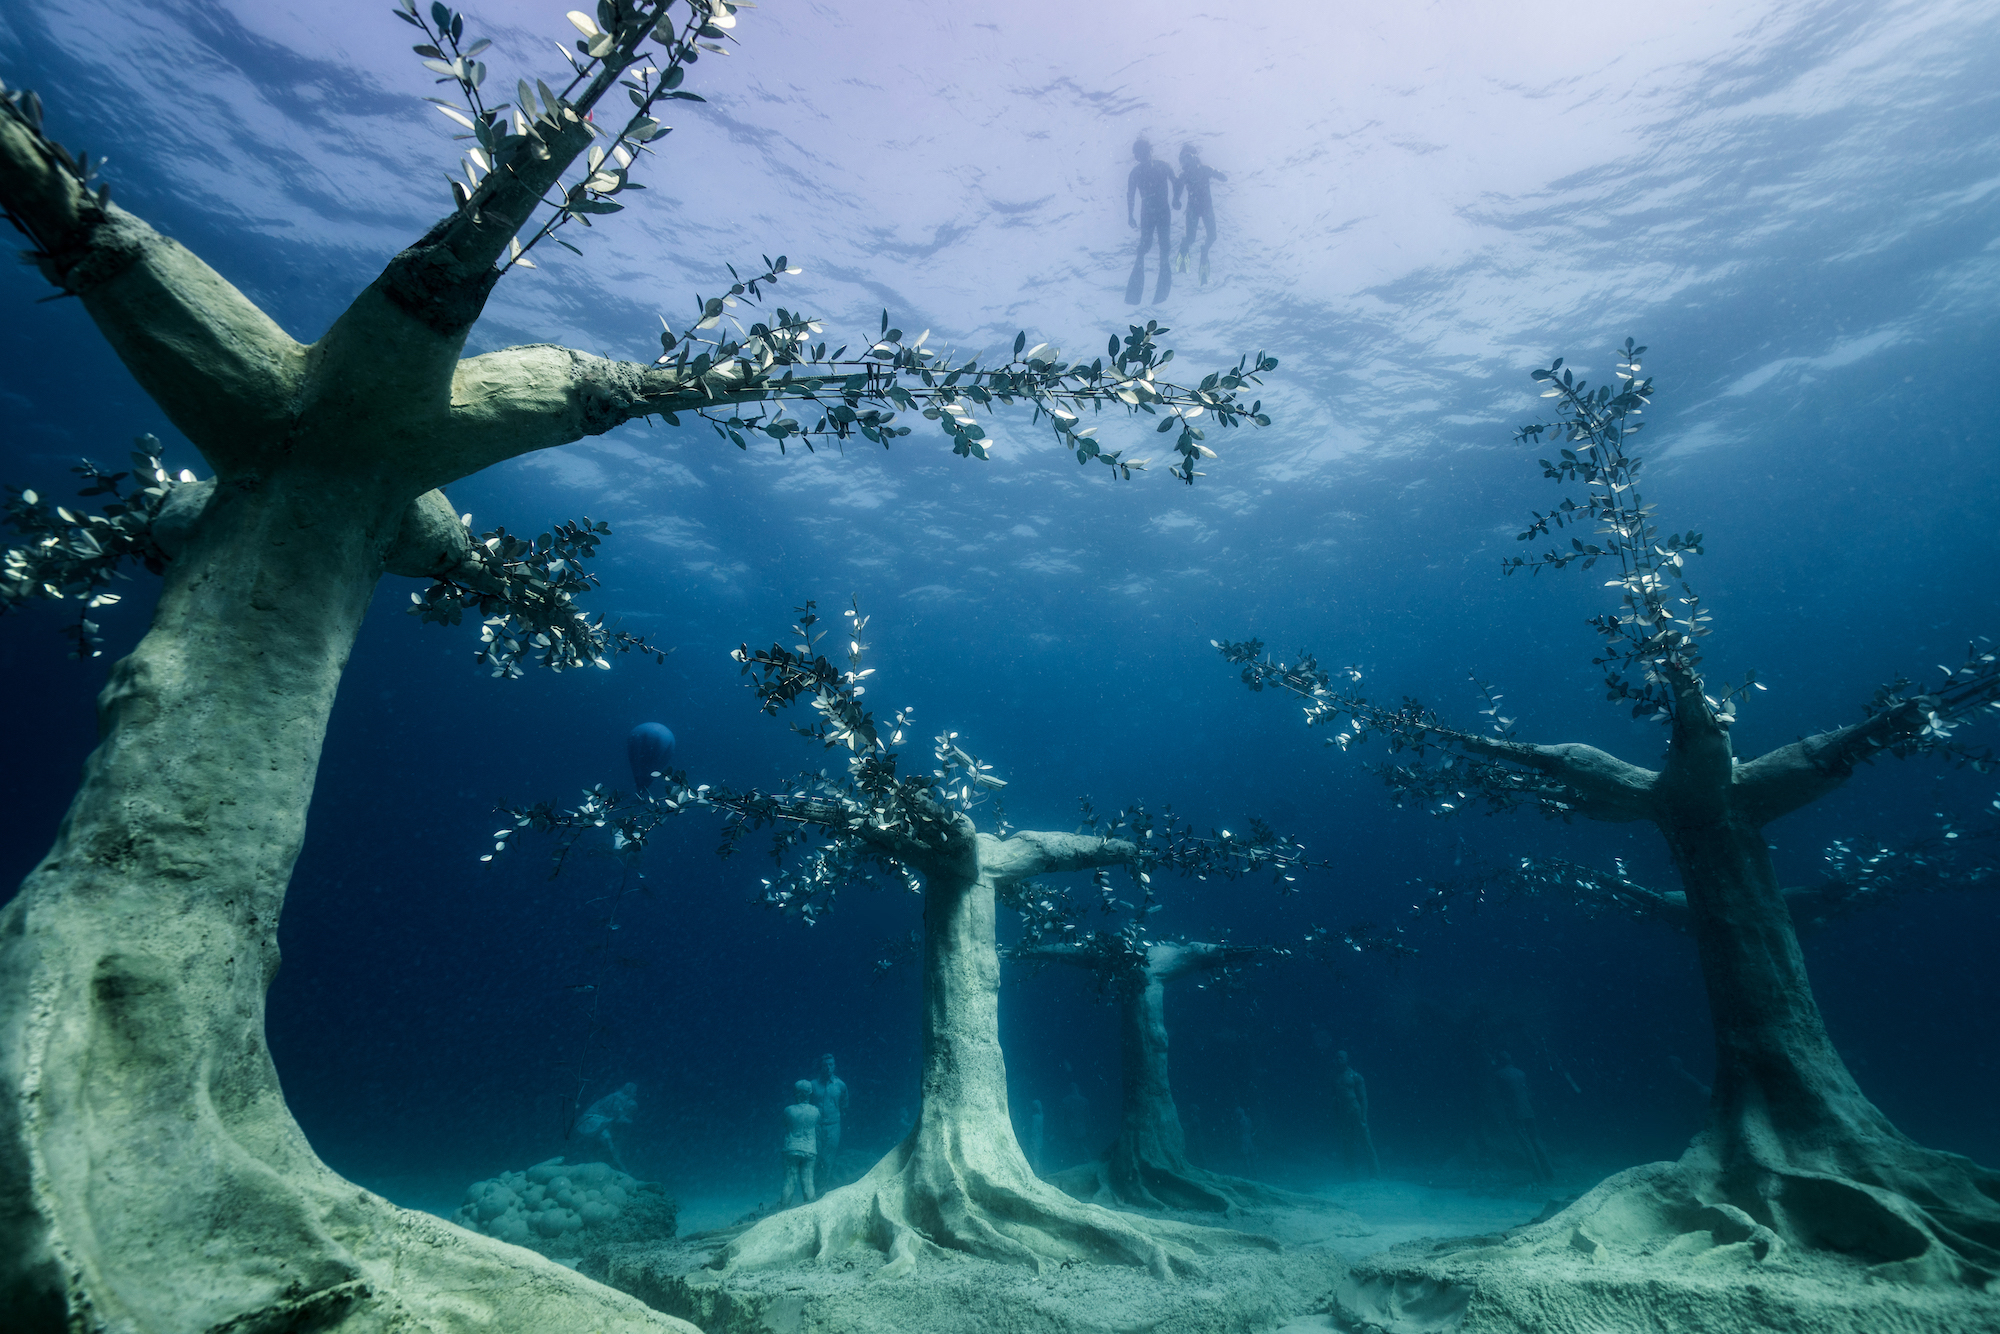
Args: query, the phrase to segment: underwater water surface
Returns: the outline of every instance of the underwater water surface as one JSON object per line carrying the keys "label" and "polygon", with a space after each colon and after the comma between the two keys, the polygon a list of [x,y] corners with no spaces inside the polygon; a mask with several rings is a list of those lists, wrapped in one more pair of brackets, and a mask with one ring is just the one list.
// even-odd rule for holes
{"label": "underwater water surface", "polygon": [[[1605,701],[1587,618],[1610,598],[1593,572],[1501,577],[1528,517],[1561,497],[1511,433],[1542,410],[1527,372],[1559,356],[1596,381],[1628,335],[1649,346],[1648,497],[1664,526],[1706,535],[1689,576],[1714,614],[1710,674],[1763,681],[1735,730],[1742,755],[1855,719],[1878,683],[1931,672],[2000,627],[2000,467],[1989,392],[2000,341],[2000,14],[1984,3],[1693,3],[1643,15],[1551,5],[962,6],[772,2],[742,13],[734,55],[703,61],[637,200],[580,244],[504,281],[471,350],[539,340],[650,360],[659,327],[766,253],[802,267],[773,296],[859,345],[888,320],[969,355],[1049,340],[1082,355],[1149,319],[1195,375],[1261,350],[1281,359],[1262,391],[1270,428],[1219,433],[1199,483],[1080,466],[1022,412],[990,413],[991,460],[958,459],[928,422],[890,448],[740,450],[702,426],[642,425],[507,464],[451,489],[458,510],[522,533],[585,514],[611,524],[593,607],[675,649],[665,663],[497,681],[473,664],[474,635],[406,617],[411,583],[385,579],[343,684],[285,917],[268,1034],[293,1112],[332,1167],[403,1202],[447,1210],[464,1184],[569,1151],[576,1105],[635,1081],[640,1109],[620,1140],[632,1172],[694,1198],[772,1199],[779,1107],[829,1050],[853,1090],[848,1142],[864,1154],[890,1146],[918,1098],[914,970],[874,967],[918,922],[914,897],[857,888],[811,928],[755,905],[769,863],[754,845],[724,862],[713,815],[687,814],[633,867],[585,846],[556,877],[531,838],[488,863],[496,807],[628,783],[627,732],[663,722],[692,781],[755,785],[838,762],[760,714],[728,651],[781,637],[801,603],[866,611],[873,698],[959,737],[1006,780],[1005,817],[1021,827],[1073,828],[1078,805],[1171,807],[1207,829],[1263,818],[1336,866],[1290,884],[1165,882],[1162,933],[1288,944],[1319,924],[1400,926],[1412,957],[1280,961],[1172,998],[1175,1088],[1200,1156],[1235,1169],[1234,1107],[1257,1125],[1259,1175],[1326,1174],[1337,1162],[1326,1114],[1336,1047],[1368,1076],[1385,1172],[1416,1182],[1510,1178],[1483,1125],[1487,1056],[1503,1046],[1523,1065],[1565,1179],[1677,1154],[1700,1125],[1711,1038],[1691,944],[1663,926],[1545,901],[1472,904],[1410,920],[1428,885],[1527,856],[1562,856],[1674,887],[1653,831],[1392,807],[1364,751],[1327,750],[1287,700],[1247,692],[1209,640],[1252,638],[1362,669],[1367,688],[1476,724],[1489,681],[1528,740],[1588,742],[1652,764],[1663,734]],[[445,209],[457,146],[388,3],[0,4],[0,79],[40,90],[58,138],[106,154],[117,199],[206,258],[305,340]],[[1918,1142],[1998,1161],[2000,878],[1831,921],[1803,942],[1829,1029],[1869,1096]],[[57,494],[78,456],[116,463],[141,431],[197,463],[79,310],[23,267],[0,274],[0,480]],[[91,697],[145,625],[149,584],[106,617],[106,657],[65,662],[56,609],[31,607],[0,624],[9,721],[0,870],[11,887],[46,850],[95,736]],[[2000,776],[1888,758],[1770,831],[1787,884],[1813,881],[1833,840],[1903,842],[1957,819],[1977,863]],[[1116,1124],[1118,1052],[1112,1012],[1082,980],[1009,970],[1002,1017],[1015,1110],[1080,1089],[1099,1139]],[[1137,135],[1169,161],[1188,142],[1217,170],[1212,268],[1130,306],[1124,189]],[[555,65],[561,8],[513,0],[469,10],[507,79]],[[1105,447],[1164,455],[1150,422],[1104,418]]]}

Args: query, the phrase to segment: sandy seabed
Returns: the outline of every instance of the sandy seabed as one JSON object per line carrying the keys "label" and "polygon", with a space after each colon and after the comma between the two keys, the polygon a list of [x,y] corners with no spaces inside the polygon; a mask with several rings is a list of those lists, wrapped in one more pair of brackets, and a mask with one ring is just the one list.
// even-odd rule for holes
{"label": "sandy seabed", "polygon": [[[742,1218],[769,1206],[749,1194],[682,1197],[682,1235],[666,1243],[624,1246],[578,1259],[583,1271],[714,1334],[1310,1334],[1738,1334],[2000,1334],[2000,1295],[1871,1281],[1861,1269],[1832,1258],[1791,1254],[1780,1264],[1753,1265],[1720,1252],[1700,1265],[1667,1257],[1636,1262],[1586,1252],[1508,1256],[1506,1239],[1593,1183],[1466,1187],[1387,1179],[1362,1182],[1284,1181],[1342,1206],[1340,1211],[1278,1210],[1239,1216],[1230,1225],[1276,1238],[1283,1250],[1212,1258],[1197,1277],[1166,1284],[1135,1268],[1081,1264],[1035,1272],[955,1254],[927,1255],[908,1276],[872,1282],[884,1257],[862,1251],[786,1268],[726,1274],[706,1264]],[[1454,1267],[1454,1258],[1487,1256],[1486,1269]],[[1352,1236],[1357,1215],[1368,1231]]]}

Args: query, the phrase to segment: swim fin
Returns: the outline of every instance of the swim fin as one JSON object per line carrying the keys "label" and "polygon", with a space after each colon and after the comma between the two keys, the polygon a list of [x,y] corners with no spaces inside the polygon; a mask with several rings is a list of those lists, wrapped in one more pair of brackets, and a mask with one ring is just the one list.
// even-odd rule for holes
{"label": "swim fin", "polygon": [[1143,259],[1133,267],[1124,296],[1128,304],[1139,304],[1143,298],[1146,274]]}
{"label": "swim fin", "polygon": [[1204,286],[1209,279],[1211,272],[1209,260],[1205,256],[1200,260],[1199,269],[1199,276],[1201,284]]}

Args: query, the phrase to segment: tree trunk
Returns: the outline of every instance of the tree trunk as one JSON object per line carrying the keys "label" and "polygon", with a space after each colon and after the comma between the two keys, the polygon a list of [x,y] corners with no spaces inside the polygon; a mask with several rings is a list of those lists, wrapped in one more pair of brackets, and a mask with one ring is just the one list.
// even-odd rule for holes
{"label": "tree trunk", "polygon": [[1862,1093],[1828,1036],[1807,977],[1791,913],[1778,882],[1763,831],[1731,812],[1718,818],[1661,823],[1685,887],[1715,1033],[1717,1060],[1708,1130],[1691,1148],[1683,1166],[1711,1180],[1716,1200],[1734,1205],[1788,1243],[1847,1252],[1912,1278],[1959,1278],[1981,1284],[2000,1270],[2000,1175],[1959,1156],[1925,1148],[1902,1134]]}
{"label": "tree trunk", "polygon": [[[1172,1093],[1168,1065],[1169,1037],[1164,1014],[1165,983],[1173,978],[1224,962],[1220,948],[1212,945],[1154,945],[1151,952],[1154,961],[1144,972],[1125,979],[1119,990],[1122,1100],[1121,1127],[1103,1162],[1085,1164],[1056,1175],[1054,1183],[1078,1198],[1103,1204],[1227,1214],[1253,1208],[1300,1207],[1332,1212],[1340,1207],[1325,1200],[1198,1168],[1187,1159],[1185,1136]],[[1365,1235],[1367,1230],[1357,1217],[1331,1229],[1344,1235]]]}
{"label": "tree trunk", "polygon": [[1000,971],[996,940],[994,881],[980,872],[976,844],[950,867],[925,866],[923,988],[923,1100],[918,1122],[904,1141],[859,1181],[831,1192],[814,1204],[765,1219],[724,1248],[717,1266],[750,1268],[793,1263],[853,1248],[887,1252],[888,1262],[876,1277],[893,1277],[911,1270],[921,1254],[949,1249],[1038,1269],[1050,1261],[1141,1265],[1163,1279],[1194,1271],[1199,1256],[1229,1249],[1276,1249],[1266,1238],[1135,1218],[1075,1200],[1034,1176],[1012,1130],[998,1022]]}
{"label": "tree trunk", "polygon": [[278,966],[276,930],[340,676],[405,506],[382,488],[294,472],[221,483],[168,573],[151,629],[100,695],[101,738],[53,848],[0,915],[0,1297],[9,1330],[124,1331],[487,1328],[495,1321],[548,1330],[687,1328],[528,1253],[401,1209],[344,1181],[319,1162],[286,1108],[263,1034],[265,994]]}
{"label": "tree trunk", "polygon": [[1118,1137],[1106,1155],[1105,1172],[1110,1189],[1122,1201],[1147,1207],[1227,1212],[1234,1203],[1225,1192],[1201,1182],[1206,1175],[1187,1161],[1184,1133],[1170,1087],[1168,1064],[1169,1039],[1164,1016],[1164,981],[1150,970],[1126,985],[1120,999],[1122,1113]]}

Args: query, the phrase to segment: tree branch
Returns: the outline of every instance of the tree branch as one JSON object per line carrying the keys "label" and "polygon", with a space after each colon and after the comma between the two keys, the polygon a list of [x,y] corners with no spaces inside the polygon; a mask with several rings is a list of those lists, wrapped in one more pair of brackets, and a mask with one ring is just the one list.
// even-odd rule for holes
{"label": "tree branch", "polygon": [[1105,965],[1105,955],[1079,944],[1069,943],[1024,943],[1004,948],[1002,954],[1013,961],[1034,964],[1060,963],[1095,971],[1101,970]]}
{"label": "tree branch", "polygon": [[1234,945],[1221,943],[1186,941],[1152,943],[1147,952],[1147,973],[1163,982],[1172,981],[1197,972],[1213,970],[1248,961],[1275,951],[1267,947]]}
{"label": "tree branch", "polygon": [[979,837],[981,870],[1000,890],[1038,875],[1133,864],[1141,857],[1139,846],[1127,840],[1041,831],[1020,831],[1002,840],[982,833]]}
{"label": "tree branch", "polygon": [[1759,826],[1804,806],[1846,783],[1856,765],[1885,752],[1899,757],[1939,751],[1983,773],[1995,764],[1991,752],[1965,750],[1951,734],[1965,722],[2000,709],[2000,656],[1971,645],[1959,670],[1945,669],[1945,681],[1929,693],[1907,694],[1911,683],[1900,680],[1881,687],[1867,707],[1869,716],[1859,723],[1807,737],[1775,749],[1735,769],[1737,807]]}
{"label": "tree branch", "polygon": [[1841,787],[1851,777],[1856,763],[1872,756],[1898,728],[1893,711],[1840,729],[1810,736],[1772,750],[1735,769],[1735,806],[1757,828],[1815,801]]}
{"label": "tree branch", "polygon": [[1594,820],[1617,823],[1653,818],[1653,791],[1660,775],[1588,745],[1577,743],[1541,745],[1448,730],[1438,732],[1466,753],[1491,758],[1548,776],[1575,794],[1568,804],[1579,814]]}
{"label": "tree branch", "polygon": [[668,410],[677,399],[683,377],[672,369],[606,359],[551,344],[535,344],[508,348],[458,361],[453,375],[448,421],[432,440],[429,459],[439,483],[470,475],[504,460],[604,433],[635,418]]}
{"label": "tree branch", "polygon": [[[1210,641],[1227,661],[1242,666],[1242,680],[1254,693],[1273,686],[1305,700],[1308,726],[1340,721],[1346,727],[1333,739],[1343,750],[1381,732],[1395,754],[1408,751],[1419,761],[1433,748],[1499,762],[1492,766],[1467,766],[1465,771],[1419,763],[1385,765],[1382,776],[1401,791],[1437,796],[1460,785],[1475,789],[1498,808],[1509,809],[1530,795],[1550,814],[1576,814],[1610,823],[1652,818],[1657,774],[1590,746],[1576,743],[1541,745],[1514,740],[1510,735],[1479,735],[1445,725],[1431,709],[1408,697],[1398,705],[1382,705],[1335,687],[1333,674],[1322,669],[1315,655],[1303,654],[1296,663],[1278,662],[1258,639],[1239,642]],[[1554,780],[1552,787],[1538,788],[1521,780],[1523,770]],[[1349,668],[1342,673],[1352,684],[1361,681],[1359,669]]]}
{"label": "tree branch", "polygon": [[108,189],[93,193],[88,186],[88,167],[41,133],[38,99],[0,88],[0,212],[35,244],[29,256],[49,281],[82,303],[135,379],[220,474],[252,468],[283,436],[294,391],[305,374],[307,350],[198,257],[108,200]]}

